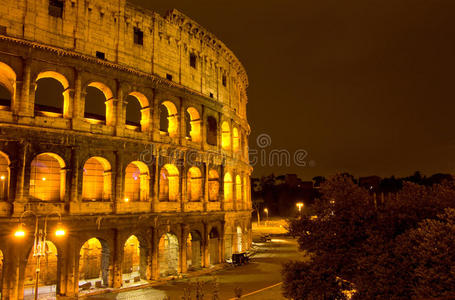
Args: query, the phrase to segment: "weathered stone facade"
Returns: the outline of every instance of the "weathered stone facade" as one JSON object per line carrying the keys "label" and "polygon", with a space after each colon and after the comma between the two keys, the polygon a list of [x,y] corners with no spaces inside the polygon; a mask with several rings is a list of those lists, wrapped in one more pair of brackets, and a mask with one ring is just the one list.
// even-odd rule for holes
{"label": "weathered stone facade", "polygon": [[[4,0],[0,8],[0,87],[9,92],[10,98],[0,104],[0,219],[1,299],[23,299],[27,264],[33,247],[34,223],[30,215],[20,217],[26,211],[32,211],[39,216],[39,227],[43,228],[45,216],[52,213],[60,213],[67,235],[58,239],[51,233],[60,218],[50,214],[47,237],[57,250],[56,295],[74,297],[79,294],[81,249],[86,241],[95,238],[101,241],[104,267],[100,274],[103,287],[123,287],[122,266],[125,242],[134,234],[140,244],[140,277],[144,280],[157,280],[160,276],[160,240],[168,233],[176,238],[178,274],[188,272],[187,253],[197,253],[200,268],[222,262],[226,256],[249,248],[251,241],[251,208],[247,138],[250,132],[246,116],[248,78],[242,64],[223,43],[195,22],[176,10],[171,11],[164,17],[121,0],[84,1],[80,0]],[[44,109],[34,104],[39,79],[55,79],[63,87],[61,111]],[[104,96],[105,114],[103,119],[90,118],[86,111],[91,104],[86,97],[88,87],[97,88]],[[140,105],[140,124],[126,124],[127,103],[133,96]],[[24,223],[27,233],[22,239],[13,235],[20,222]],[[167,110],[167,128],[163,129],[159,111],[163,105]],[[190,232],[194,243],[201,248],[186,251]]]}

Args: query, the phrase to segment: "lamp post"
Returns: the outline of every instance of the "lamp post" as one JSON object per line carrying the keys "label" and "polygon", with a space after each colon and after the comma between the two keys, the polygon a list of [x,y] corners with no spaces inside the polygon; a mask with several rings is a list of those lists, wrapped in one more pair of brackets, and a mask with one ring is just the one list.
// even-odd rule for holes
{"label": "lamp post", "polygon": [[269,212],[267,208],[265,208],[264,211],[266,214],[266,227],[268,224],[268,214]]}
{"label": "lamp post", "polygon": [[47,226],[48,217],[52,215],[57,215],[59,218],[59,222],[56,229],[55,234],[58,237],[63,237],[66,233],[61,224],[61,217],[60,213],[56,212],[50,213],[45,216],[44,223],[44,228],[42,229],[39,228],[39,215],[32,211],[28,210],[22,213],[19,220],[19,225],[14,235],[17,238],[21,238],[25,237],[26,233],[23,227],[22,219],[25,215],[29,214],[35,217],[34,243],[33,250],[33,256],[36,257],[36,273],[34,291],[34,299],[37,300],[38,298],[39,279],[40,267],[40,263],[41,257],[46,255],[46,248]]}

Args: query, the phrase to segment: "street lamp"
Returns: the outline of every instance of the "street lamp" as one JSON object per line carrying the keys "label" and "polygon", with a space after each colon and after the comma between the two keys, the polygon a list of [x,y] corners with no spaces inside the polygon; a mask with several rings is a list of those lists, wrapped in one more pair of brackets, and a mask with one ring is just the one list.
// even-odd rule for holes
{"label": "street lamp", "polygon": [[268,223],[268,214],[269,212],[267,208],[265,208],[264,211],[266,214],[266,227]]}
{"label": "street lamp", "polygon": [[300,202],[295,205],[298,207],[299,212],[300,214],[303,206],[304,208],[304,203]]}
{"label": "street lamp", "polygon": [[48,217],[52,215],[56,215],[60,218],[56,228],[55,233],[56,237],[63,237],[66,233],[61,223],[61,214],[56,212],[47,214],[44,221],[44,230],[39,229],[39,216],[35,212],[28,210],[29,211],[24,211],[20,217],[18,227],[14,233],[14,237],[19,238],[23,238],[26,236],[26,232],[23,227],[24,225],[22,219],[27,213],[35,217],[34,245],[33,248],[33,256],[36,257],[36,272],[34,292],[34,299],[37,300],[38,298],[39,277],[40,269],[40,261],[41,257],[46,255],[46,248],[47,226]]}

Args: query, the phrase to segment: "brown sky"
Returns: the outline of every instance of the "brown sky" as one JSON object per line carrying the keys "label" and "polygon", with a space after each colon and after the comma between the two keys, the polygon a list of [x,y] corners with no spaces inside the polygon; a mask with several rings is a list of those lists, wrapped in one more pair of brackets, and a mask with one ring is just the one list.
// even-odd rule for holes
{"label": "brown sky", "polygon": [[203,0],[130,0],[133,2],[161,13],[171,8],[179,9],[215,34],[233,50],[246,67],[250,79],[248,115],[252,130],[250,148],[256,148],[256,136],[264,132],[272,137],[272,145],[269,149],[288,149],[291,153],[300,148],[308,151],[312,167],[298,167],[256,166],[254,175],[289,173],[298,173],[307,180],[316,175],[328,175],[345,170],[357,176],[376,174],[382,176],[407,175],[418,169],[425,174],[440,172],[455,173],[454,77],[455,69],[455,0],[272,0]]}

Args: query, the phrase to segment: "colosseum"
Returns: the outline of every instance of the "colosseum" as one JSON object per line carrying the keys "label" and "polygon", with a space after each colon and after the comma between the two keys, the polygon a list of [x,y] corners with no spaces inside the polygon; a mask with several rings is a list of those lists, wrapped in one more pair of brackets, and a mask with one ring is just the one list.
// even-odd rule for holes
{"label": "colosseum", "polygon": [[152,283],[161,279],[206,271],[223,262],[233,254],[248,250],[251,243],[250,165],[248,159],[248,137],[250,130],[246,117],[248,79],[244,67],[224,43],[197,23],[177,10],[170,11],[164,16],[122,0],[3,0],[0,9],[0,285],[1,299],[26,299],[32,297],[37,283],[40,293],[71,298],[92,293]]}

